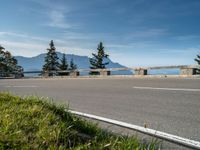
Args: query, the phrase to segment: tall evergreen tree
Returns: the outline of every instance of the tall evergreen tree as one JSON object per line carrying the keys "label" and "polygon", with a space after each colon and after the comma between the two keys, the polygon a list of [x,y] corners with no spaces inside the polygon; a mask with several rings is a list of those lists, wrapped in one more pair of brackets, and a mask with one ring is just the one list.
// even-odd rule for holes
{"label": "tall evergreen tree", "polygon": [[[198,64],[199,66],[200,64],[200,55],[197,55],[197,59],[196,57],[195,60]],[[200,74],[200,68],[198,69],[197,70],[197,74]]]}
{"label": "tall evergreen tree", "polygon": [[106,57],[107,59],[109,55],[105,53],[104,49],[103,44],[101,41],[97,48],[97,54],[93,53],[92,52],[93,58],[90,58],[90,64],[91,64],[90,68],[93,69],[105,69],[106,67],[107,64],[108,66],[109,62],[104,62]]}
{"label": "tall evergreen tree", "polygon": [[62,56],[60,67],[59,66],[60,70],[68,70],[68,65],[66,57],[64,53],[63,54],[63,58]]}
{"label": "tall evergreen tree", "polygon": [[73,63],[75,62],[73,60],[72,58],[70,62],[70,66],[69,70],[73,71],[77,69],[77,65]]}
{"label": "tall evergreen tree", "polygon": [[51,47],[46,50],[48,51],[45,58],[45,64],[43,66],[43,71],[57,71],[59,68],[59,64],[58,59],[59,59],[56,52],[56,48],[55,48],[53,40],[52,39],[49,45]]}

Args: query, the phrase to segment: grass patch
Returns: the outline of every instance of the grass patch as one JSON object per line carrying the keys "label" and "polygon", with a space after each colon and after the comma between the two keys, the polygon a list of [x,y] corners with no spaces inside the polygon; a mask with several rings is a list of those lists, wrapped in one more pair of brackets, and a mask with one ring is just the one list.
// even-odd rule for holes
{"label": "grass patch", "polygon": [[46,100],[34,97],[21,98],[21,97],[11,95],[7,93],[0,93],[0,149],[60,149],[58,150],[67,149],[73,149],[82,150],[95,149],[116,150],[134,150],[132,149],[141,150],[150,150],[157,149],[157,142],[153,141],[147,144],[140,142],[137,138],[133,137],[129,137],[116,135],[109,133],[97,127],[97,125],[79,118],[65,111],[66,108],[62,106],[58,106]]}

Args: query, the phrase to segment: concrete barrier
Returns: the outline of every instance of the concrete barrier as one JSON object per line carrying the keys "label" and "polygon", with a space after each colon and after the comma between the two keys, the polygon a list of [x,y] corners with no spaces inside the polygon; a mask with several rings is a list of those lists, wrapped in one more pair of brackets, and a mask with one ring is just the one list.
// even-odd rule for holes
{"label": "concrete barrier", "polygon": [[111,72],[107,70],[104,70],[100,71],[100,73],[101,76],[106,76],[111,75]]}
{"label": "concrete barrier", "polygon": [[197,72],[197,68],[186,67],[182,67],[181,69],[180,67],[180,75],[195,75]]}
{"label": "concrete barrier", "polygon": [[147,75],[147,69],[139,68],[140,69],[135,69],[135,75]]}

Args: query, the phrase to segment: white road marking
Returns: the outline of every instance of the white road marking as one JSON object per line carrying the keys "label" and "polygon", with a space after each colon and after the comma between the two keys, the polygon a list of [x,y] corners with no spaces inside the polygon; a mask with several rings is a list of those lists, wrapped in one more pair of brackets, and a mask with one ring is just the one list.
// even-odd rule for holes
{"label": "white road marking", "polygon": [[189,91],[196,92],[200,92],[200,89],[192,89],[178,88],[163,88],[149,87],[136,87],[136,86],[132,88],[137,89],[142,89],[155,90],[161,90],[174,91]]}
{"label": "white road marking", "polygon": [[8,87],[21,88],[35,88],[39,86],[29,85],[18,85],[20,86],[15,85],[17,86],[13,85],[15,86],[10,85],[8,85],[4,87],[6,87],[10,88]]}
{"label": "white road marking", "polygon": [[146,134],[151,136],[160,138],[176,144],[179,144],[184,146],[187,147],[194,149],[200,149],[200,142],[198,141],[191,140],[189,139],[174,135],[160,131],[155,130],[153,129],[147,128],[140,126],[139,126],[132,124],[120,121],[107,118],[90,114],[70,110],[66,110],[73,114],[88,118],[105,122],[111,124],[119,126],[130,129]]}

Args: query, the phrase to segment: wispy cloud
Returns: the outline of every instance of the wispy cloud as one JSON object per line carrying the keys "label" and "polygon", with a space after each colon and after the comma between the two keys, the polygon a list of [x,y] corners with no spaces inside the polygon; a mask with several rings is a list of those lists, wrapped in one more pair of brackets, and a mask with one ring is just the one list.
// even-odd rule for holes
{"label": "wispy cloud", "polygon": [[62,36],[63,36],[64,39],[69,40],[90,40],[95,38],[95,37],[93,34],[92,36],[90,32],[90,34],[77,32],[65,31]]}
{"label": "wispy cloud", "polygon": [[60,1],[48,0],[29,0],[32,1],[34,3],[39,5],[45,8],[45,9],[52,10],[56,10],[65,11],[70,10],[68,9],[70,8],[65,5],[63,5],[62,1],[58,2]]}
{"label": "wispy cloud", "polygon": [[24,40],[26,39],[30,39],[35,40],[42,41],[46,42],[50,40],[50,39],[44,37],[34,36],[29,35],[24,33],[10,32],[1,32],[0,30],[0,37],[15,37],[20,38]]}
{"label": "wispy cloud", "polygon": [[[48,43],[39,44],[34,42],[29,42],[25,43],[23,42],[17,42],[6,40],[8,41],[4,40],[6,41],[1,41],[2,46],[6,48],[5,49],[10,51],[14,56],[21,56],[32,57],[42,53],[46,53],[46,49],[48,48]],[[62,45],[63,46],[57,45],[56,46],[57,51],[66,53],[70,54],[74,54],[78,55],[87,56],[92,53],[92,50],[86,48],[82,48],[74,46]]]}
{"label": "wispy cloud", "polygon": [[[11,32],[2,32],[1,30],[0,35],[0,45],[4,46],[6,49],[7,50],[11,51],[12,54],[15,55],[25,56],[30,57],[35,56],[41,53],[46,53],[46,47],[47,49],[49,45],[48,45],[51,39],[38,36],[32,36],[25,33]],[[91,54],[92,53],[91,46],[93,44],[85,42],[87,43],[85,43],[81,41],[67,40],[66,41],[65,37],[58,37],[60,38],[55,38],[54,42],[57,49],[57,51],[62,52],[80,55],[87,56]],[[79,35],[76,35],[75,33],[74,37],[72,32],[71,35],[71,36],[75,38]]]}
{"label": "wispy cloud", "polygon": [[64,12],[60,11],[59,11],[53,10],[55,11],[50,12],[49,16],[50,22],[46,24],[49,26],[54,27],[68,29],[66,28],[71,28],[74,26],[71,24],[66,22],[66,17]]}
{"label": "wispy cloud", "polygon": [[173,56],[181,55],[190,56],[195,56],[199,50],[197,47],[191,47],[187,48],[180,48],[182,49],[178,48],[170,48],[172,49],[166,48],[160,48],[158,52],[156,53],[160,54],[164,54],[163,55],[167,54]]}
{"label": "wispy cloud", "polygon": [[184,35],[182,36],[177,36],[173,38],[173,39],[181,41],[189,40],[200,39],[200,36],[198,35]]}
{"label": "wispy cloud", "polygon": [[5,49],[10,51],[13,55],[25,56],[30,57],[35,56],[45,51],[41,51],[45,49],[46,49],[46,45],[42,44],[35,43],[31,42],[27,43],[23,42],[17,42],[6,40],[5,41],[1,41],[1,43],[5,48]]}
{"label": "wispy cloud", "polygon": [[71,28],[76,26],[78,26],[72,23],[67,20],[68,13],[72,12],[71,11],[71,8],[66,5],[63,5],[63,3],[58,1],[59,2],[55,1],[57,2],[50,0],[30,0],[33,2],[43,7],[45,9],[41,9],[43,16],[44,14],[47,18],[43,24],[42,25],[58,28],[66,29]]}

